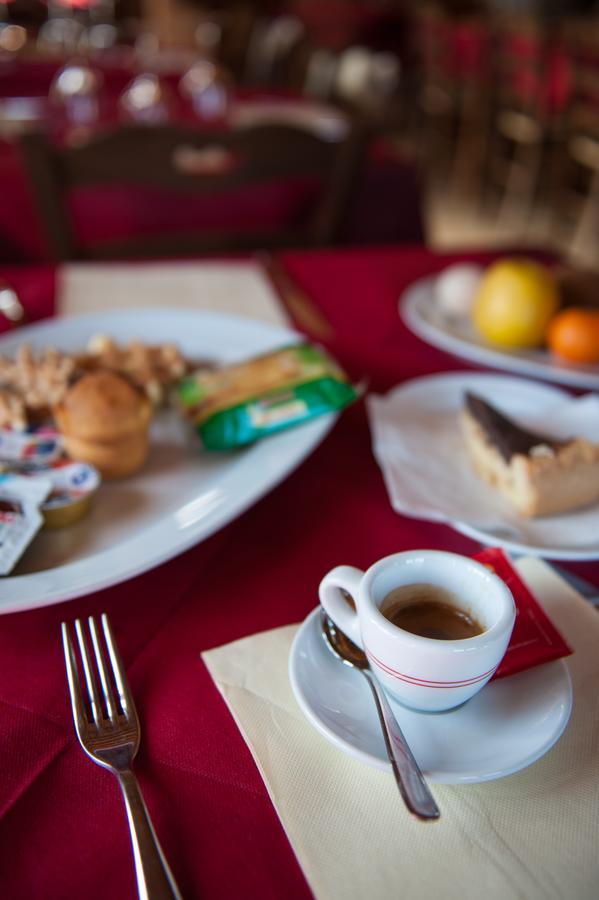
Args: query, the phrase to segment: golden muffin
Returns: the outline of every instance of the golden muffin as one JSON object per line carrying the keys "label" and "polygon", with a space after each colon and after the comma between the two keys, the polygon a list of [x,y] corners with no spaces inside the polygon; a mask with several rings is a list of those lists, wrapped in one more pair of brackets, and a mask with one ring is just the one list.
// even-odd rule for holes
{"label": "golden muffin", "polygon": [[110,370],[100,370],[86,373],[70,387],[53,410],[56,423],[62,435],[67,453],[74,459],[90,463],[98,468],[104,478],[118,478],[131,474],[143,465],[148,451],[148,431],[152,414],[152,406],[146,395],[125,377]]}

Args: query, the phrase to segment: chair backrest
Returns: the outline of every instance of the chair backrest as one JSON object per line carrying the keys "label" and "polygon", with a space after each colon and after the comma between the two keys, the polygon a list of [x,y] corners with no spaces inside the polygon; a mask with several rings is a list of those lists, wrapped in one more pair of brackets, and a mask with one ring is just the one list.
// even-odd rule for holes
{"label": "chair backrest", "polygon": [[[53,257],[57,259],[111,258],[156,255],[166,256],[286,246],[316,246],[334,243],[349,202],[365,152],[366,134],[361,125],[348,125],[346,136],[336,139],[287,124],[266,124],[211,133],[171,126],[125,126],[97,135],[81,146],[57,146],[41,133],[24,134],[21,139],[21,149]],[[168,232],[118,240],[104,239],[98,244],[84,245],[74,231],[69,204],[76,191],[100,187],[105,213],[111,189],[118,207],[127,190],[150,190],[156,198],[154,208],[159,212],[162,195],[175,199],[176,209],[191,204],[213,208],[222,200],[229,211],[237,212],[237,223],[232,225],[220,214],[215,222],[197,224],[187,216],[185,228],[170,225]],[[239,209],[235,210],[236,199],[250,191],[259,208],[263,198],[291,183],[310,185],[308,207],[292,222],[279,222],[264,229],[264,216],[255,228],[250,220],[239,226]],[[109,212],[117,223],[120,209]]]}

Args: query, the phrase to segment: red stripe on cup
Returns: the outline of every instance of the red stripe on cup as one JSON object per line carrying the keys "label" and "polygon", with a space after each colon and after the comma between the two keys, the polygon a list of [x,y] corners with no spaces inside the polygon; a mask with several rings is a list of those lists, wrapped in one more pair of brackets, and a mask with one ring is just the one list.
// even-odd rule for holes
{"label": "red stripe on cup", "polygon": [[432,688],[449,689],[455,689],[475,684],[488,678],[495,671],[495,667],[484,673],[478,676],[457,681],[434,681],[420,678],[402,673],[390,667],[377,658],[368,648],[365,648],[370,659],[386,673],[400,680],[413,685]]}

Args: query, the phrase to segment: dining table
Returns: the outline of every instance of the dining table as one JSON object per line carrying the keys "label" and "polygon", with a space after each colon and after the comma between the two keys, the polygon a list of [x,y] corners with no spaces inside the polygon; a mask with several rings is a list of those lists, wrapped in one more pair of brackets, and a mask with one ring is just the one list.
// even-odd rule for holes
{"label": "dining table", "polygon": [[[309,898],[312,893],[250,753],[200,654],[252,634],[302,621],[317,604],[319,582],[327,571],[341,562],[366,568],[378,558],[402,550],[431,547],[473,556],[481,546],[447,525],[399,515],[392,508],[372,450],[364,398],[342,412],[330,433],[300,466],[261,500],[198,545],[139,576],[70,601],[2,616],[0,625],[0,857],[5,898],[127,898],[135,896],[135,880],[124,810],[115,781],[83,754],[73,730],[60,635],[61,622],[106,612],[112,623],[142,723],[142,739],[136,769],[160,840],[183,897]],[[490,262],[492,252],[441,254],[417,244],[284,252],[280,263],[331,326],[328,337],[319,339],[364,392],[382,393],[407,380],[434,373],[478,369],[423,342],[408,330],[398,314],[398,300],[409,284],[458,260]],[[0,275],[15,286],[31,321],[79,312],[76,296],[63,308],[64,267],[47,264],[0,267]],[[599,585],[599,560],[568,567]],[[399,865],[396,897],[402,892]],[[293,323],[293,313],[283,308],[284,315]]]}

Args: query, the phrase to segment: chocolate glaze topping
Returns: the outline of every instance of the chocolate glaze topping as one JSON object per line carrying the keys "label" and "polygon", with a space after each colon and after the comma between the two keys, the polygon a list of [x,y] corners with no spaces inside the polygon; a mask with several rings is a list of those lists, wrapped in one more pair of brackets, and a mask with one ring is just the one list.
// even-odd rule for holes
{"label": "chocolate glaze topping", "polygon": [[545,445],[556,450],[566,442],[556,440],[544,435],[523,429],[484,400],[479,396],[466,391],[465,400],[467,410],[484,431],[489,441],[507,462],[516,454],[528,455],[531,449],[536,446]]}

